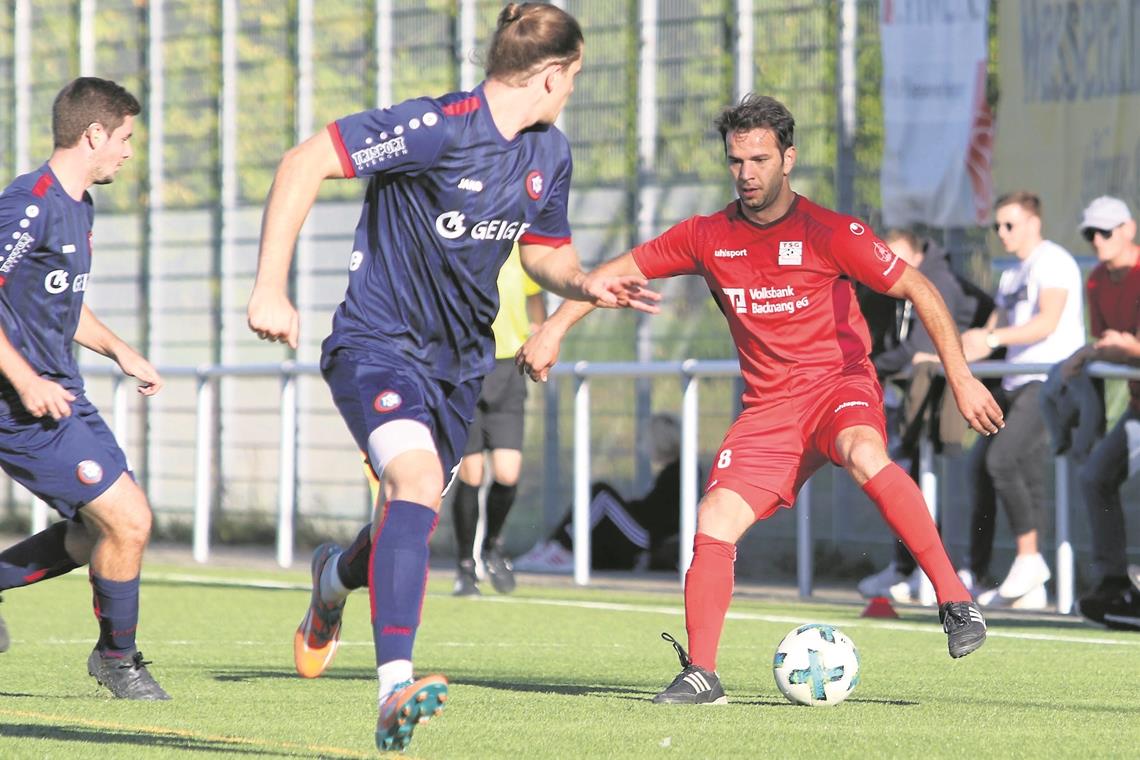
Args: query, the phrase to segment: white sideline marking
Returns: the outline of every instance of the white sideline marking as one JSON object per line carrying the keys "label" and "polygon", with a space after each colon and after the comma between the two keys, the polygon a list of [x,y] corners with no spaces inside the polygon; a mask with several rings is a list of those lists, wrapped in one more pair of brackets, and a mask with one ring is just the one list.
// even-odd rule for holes
{"label": "white sideline marking", "polygon": [[[683,616],[683,607],[660,605],[638,605],[621,603],[498,596],[486,596],[476,599],[464,599],[463,603],[527,604],[622,612],[644,613]],[[184,583],[190,585],[242,587],[266,589],[311,591],[311,583],[301,583],[219,577],[215,578],[181,574],[153,573],[143,578]],[[1122,639],[1031,633],[1019,633],[996,630],[990,626],[986,637],[1093,645],[1140,647],[1140,639],[1125,633]],[[913,623],[898,623],[883,621],[845,621],[831,623],[843,629],[875,629],[917,633],[945,635],[939,626]],[[730,611],[726,614],[726,619],[799,625],[805,622],[805,618]],[[428,596],[451,599],[451,594],[428,594]],[[342,640],[341,645],[350,644]]]}

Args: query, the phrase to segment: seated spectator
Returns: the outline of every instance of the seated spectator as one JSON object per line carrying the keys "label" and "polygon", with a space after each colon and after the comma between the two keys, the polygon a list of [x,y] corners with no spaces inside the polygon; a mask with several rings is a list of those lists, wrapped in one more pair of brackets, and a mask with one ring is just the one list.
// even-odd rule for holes
{"label": "seated spectator", "polygon": [[[973,489],[973,512],[970,538],[970,569],[977,577],[986,573],[991,555],[997,499],[1004,505],[1016,542],[1016,557],[1000,586],[977,595],[979,604],[1041,610],[1048,604],[1045,584],[1052,576],[1037,542],[1044,521],[1045,469],[1051,453],[1038,399],[1045,375],[1012,375],[1004,378],[998,400],[1004,410],[1006,426],[998,435],[978,439],[971,454],[971,485]],[[1063,360],[1084,344],[1085,334],[1080,270],[1070,253],[1042,236],[1041,202],[1036,195],[1020,190],[997,199],[994,229],[1006,250],[1020,262],[1002,273],[995,298],[996,308],[984,327],[963,333],[963,347],[968,361],[987,358],[995,349],[1006,347],[1006,360],[1013,363],[1055,363]]]}
{"label": "seated spectator", "polygon": [[[652,488],[643,498],[626,501],[616,489],[605,483],[594,483],[591,489],[590,515],[591,535],[591,567],[598,570],[675,569],[679,548],[677,540],[680,528],[680,423],[674,415],[656,414],[650,419],[648,440],[650,460],[657,473]],[[571,509],[549,537],[515,560],[514,569],[527,572],[570,572],[573,568],[573,533]]]}
{"label": "seated spectator", "polygon": [[[889,428],[891,457],[898,460],[917,483],[918,477],[917,445],[922,435],[933,435],[943,451],[960,450],[967,426],[950,395],[944,395],[945,379],[930,370],[931,363],[938,361],[933,342],[921,320],[917,319],[911,302],[896,300],[867,289],[860,295],[860,303],[872,331],[873,346],[871,357],[888,398],[899,398],[896,388],[903,388],[901,401],[888,405],[888,411],[901,408],[901,421]],[[984,291],[952,271],[948,254],[932,240],[920,238],[910,230],[888,230],[883,239],[896,255],[925,275],[940,293],[960,332],[984,325],[993,309],[993,301]],[[894,558],[886,568],[861,580],[857,589],[866,597],[885,596],[907,603],[917,596],[921,574],[913,558],[901,542],[896,540]],[[891,382],[887,378],[909,368],[914,369],[909,379]],[[897,419],[900,414],[890,414],[889,419]]]}
{"label": "seated spectator", "polygon": [[[1100,582],[1091,592],[1079,598],[1078,609],[1085,618],[1112,628],[1140,630],[1140,568],[1127,566],[1126,533],[1120,491],[1130,474],[1131,449],[1140,448],[1140,429],[1140,381],[1129,382],[1130,404],[1112,429],[1096,443],[1078,471],[1080,487],[1089,516],[1093,549],[1093,568]],[[1085,209],[1080,227],[1083,237],[1092,245],[1099,263],[1089,275],[1086,286],[1093,343],[1081,348],[1064,363],[1061,376],[1075,376],[1087,362],[1098,360],[1140,366],[1140,245],[1136,243],[1137,225],[1124,201],[1108,196],[1097,198]],[[1130,570],[1136,573],[1130,581]]]}

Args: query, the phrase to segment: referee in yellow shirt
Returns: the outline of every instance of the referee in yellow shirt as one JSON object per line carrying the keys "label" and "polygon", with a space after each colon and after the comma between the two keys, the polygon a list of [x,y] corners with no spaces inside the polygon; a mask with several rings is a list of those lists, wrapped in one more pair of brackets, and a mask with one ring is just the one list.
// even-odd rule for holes
{"label": "referee in yellow shirt", "polygon": [[453,503],[453,520],[457,543],[458,569],[454,595],[478,595],[474,550],[479,514],[478,496],[485,472],[485,452],[490,452],[491,483],[486,497],[486,520],[481,554],[486,573],[496,591],[507,594],[516,587],[511,562],[502,552],[501,531],[515,499],[521,468],[526,380],[516,369],[514,357],[533,329],[545,319],[546,311],[541,289],[522,269],[517,244],[499,273],[497,282],[500,302],[499,312],[492,326],[496,343],[496,363],[493,372],[485,378],[459,471]]}

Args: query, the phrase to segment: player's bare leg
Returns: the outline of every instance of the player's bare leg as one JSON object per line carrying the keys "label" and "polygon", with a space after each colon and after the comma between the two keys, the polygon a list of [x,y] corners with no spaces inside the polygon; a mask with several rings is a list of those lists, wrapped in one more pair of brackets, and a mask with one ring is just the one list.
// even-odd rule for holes
{"label": "player's bare leg", "polygon": [[836,436],[836,450],[846,470],[876,505],[887,524],[903,542],[932,583],[938,599],[940,619],[948,636],[948,647],[952,657],[962,657],[980,647],[985,642],[986,626],[984,618],[957,574],[946,552],[921,492],[909,475],[889,459],[880,433],[869,425],[857,425],[841,430]]}

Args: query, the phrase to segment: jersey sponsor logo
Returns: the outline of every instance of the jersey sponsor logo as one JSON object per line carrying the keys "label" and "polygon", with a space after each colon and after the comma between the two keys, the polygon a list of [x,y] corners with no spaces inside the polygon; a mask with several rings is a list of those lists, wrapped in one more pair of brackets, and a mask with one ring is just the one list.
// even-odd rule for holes
{"label": "jersey sponsor logo", "polygon": [[477,193],[482,191],[484,188],[482,181],[465,177],[459,181],[458,186],[459,189]]}
{"label": "jersey sponsor logo", "polygon": [[873,242],[873,249],[876,256],[881,262],[886,263],[891,262],[894,255],[882,242],[877,240]]}
{"label": "jersey sponsor logo", "polygon": [[833,411],[833,413],[838,413],[843,410],[848,408],[859,407],[869,408],[870,404],[865,401],[850,401],[839,404]]}
{"label": "jersey sponsor logo", "polygon": [[765,287],[747,289],[741,288],[722,288],[735,312],[739,314],[766,315],[771,314],[794,314],[810,305],[810,299],[806,296],[797,297],[793,286]]}
{"label": "jersey sponsor logo", "polygon": [[782,241],[779,243],[778,256],[778,266],[797,266],[802,265],[802,249],[803,245],[802,241]]}
{"label": "jersey sponsor logo", "polygon": [[498,219],[480,220],[469,227],[465,215],[458,211],[447,211],[436,218],[435,227],[438,234],[446,240],[456,240],[467,234],[474,240],[509,240],[517,242],[531,225],[525,222]]}
{"label": "jersey sponsor logo", "polygon": [[359,169],[387,161],[395,157],[407,154],[406,138],[397,136],[375,145],[370,145],[363,149],[353,152],[350,157],[355,167]]}
{"label": "jersey sponsor logo", "polygon": [[860,236],[864,234],[865,230],[864,226],[857,222],[852,222],[849,226],[850,232],[856,236]]}
{"label": "jersey sponsor logo", "polygon": [[378,394],[375,399],[373,405],[376,411],[382,413],[389,413],[399,408],[402,404],[402,398],[396,391],[390,390],[385,390]]}
{"label": "jersey sponsor logo", "polygon": [[21,260],[34,241],[34,238],[29,234],[25,232],[19,234],[16,238],[14,243],[11,243],[5,246],[7,253],[0,265],[0,273],[5,274],[9,274]]}
{"label": "jersey sponsor logo", "polygon": [[748,306],[744,288],[722,288],[723,292],[728,298],[731,305],[737,314],[745,314],[748,310]]}
{"label": "jersey sponsor logo", "polygon": [[50,294],[60,294],[70,289],[78,293],[86,290],[89,273],[80,274],[75,276],[73,280],[69,279],[70,273],[66,270],[59,269],[51,271],[45,276],[44,283],[45,290]]}
{"label": "jersey sponsor logo", "polygon": [[714,258],[725,258],[732,259],[740,257],[747,257],[748,253],[747,249],[732,250],[724,249],[716,249],[714,252]]}
{"label": "jersey sponsor logo", "polygon": [[99,463],[93,460],[83,460],[77,465],[75,474],[78,480],[85,485],[94,485],[100,482],[103,478],[103,470]]}
{"label": "jersey sponsor logo", "polygon": [[526,192],[532,200],[539,200],[544,190],[544,179],[542,174],[537,170],[532,170],[527,175],[525,181]]}

